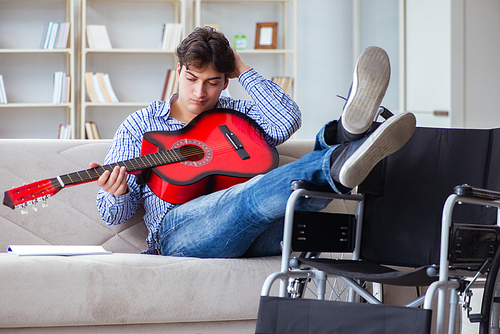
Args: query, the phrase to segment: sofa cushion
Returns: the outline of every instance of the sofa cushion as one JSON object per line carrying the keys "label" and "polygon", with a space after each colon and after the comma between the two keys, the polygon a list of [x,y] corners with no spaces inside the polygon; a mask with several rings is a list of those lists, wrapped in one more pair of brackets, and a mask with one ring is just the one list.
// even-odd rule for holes
{"label": "sofa cushion", "polygon": [[[0,210],[0,299],[5,306],[0,311],[0,327],[74,326],[79,325],[168,323],[226,321],[256,319],[261,286],[270,273],[280,270],[280,257],[241,259],[213,259],[177,258],[138,254],[146,248],[147,231],[142,218],[142,209],[126,223],[115,226],[106,226],[101,220],[95,204],[98,187],[94,181],[86,184],[65,188],[49,200],[49,206],[24,215],[3,205]],[[86,169],[91,161],[102,163],[110,144],[110,140],[92,140],[0,139],[0,189],[6,190],[20,185]],[[6,253],[9,244],[39,244],[102,245],[114,254],[86,256],[44,256],[22,257]],[[312,141],[288,141],[279,147],[281,164],[293,161],[312,150]]]}
{"label": "sofa cushion", "polygon": [[0,274],[0,299],[4,307],[0,308],[0,327],[18,327],[61,326],[108,324],[126,324],[215,321],[256,319],[261,286],[267,275],[279,269],[279,257],[236,259],[204,259],[167,257],[137,254],[123,254],[72,256],[31,256],[19,257],[13,254],[1,253],[0,258],[1,267]]}

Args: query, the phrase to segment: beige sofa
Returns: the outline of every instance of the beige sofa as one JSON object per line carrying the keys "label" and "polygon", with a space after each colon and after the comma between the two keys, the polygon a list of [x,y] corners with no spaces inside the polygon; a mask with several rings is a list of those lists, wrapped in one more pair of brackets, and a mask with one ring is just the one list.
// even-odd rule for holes
{"label": "beige sofa", "polygon": [[[254,333],[261,287],[266,277],[279,269],[279,257],[240,259],[207,259],[166,257],[140,254],[146,247],[146,233],[141,211],[125,224],[109,227],[101,221],[95,205],[97,183],[90,183],[66,188],[49,200],[49,206],[25,215],[2,205],[0,212],[0,333],[7,333],[215,333]],[[66,140],[2,139],[0,143],[0,190],[4,191],[23,184],[85,169],[91,161],[102,162],[110,144],[110,140]],[[7,246],[28,244],[102,245],[112,255],[44,256],[18,256],[7,252]],[[279,148],[281,163],[290,162],[311,150],[313,141],[290,140]],[[341,201],[336,211],[346,210]]]}

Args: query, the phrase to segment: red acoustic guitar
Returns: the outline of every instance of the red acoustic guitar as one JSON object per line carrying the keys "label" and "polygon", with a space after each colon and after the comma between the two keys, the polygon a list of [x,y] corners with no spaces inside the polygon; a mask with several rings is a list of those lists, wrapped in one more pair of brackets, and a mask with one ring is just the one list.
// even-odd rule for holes
{"label": "red acoustic guitar", "polygon": [[117,166],[124,166],[128,172],[136,175],[147,184],[154,193],[164,200],[176,204],[180,204],[202,195],[226,188],[245,181],[255,175],[266,172],[276,167],[278,163],[278,155],[275,148],[267,142],[265,132],[251,119],[242,113],[225,109],[215,109],[200,114],[185,127],[178,131],[166,131],[148,132],[144,134],[140,157],[112,164],[61,175],[54,178],[39,181],[10,190],[5,192],[3,204],[13,209],[24,209],[29,205],[44,202],[63,188],[96,180],[107,170],[111,171]]}

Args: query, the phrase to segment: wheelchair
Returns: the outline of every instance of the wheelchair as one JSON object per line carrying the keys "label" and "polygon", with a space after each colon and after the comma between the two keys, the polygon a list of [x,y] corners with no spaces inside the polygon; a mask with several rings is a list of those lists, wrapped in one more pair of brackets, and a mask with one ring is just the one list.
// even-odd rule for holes
{"label": "wheelchair", "polygon": [[[347,195],[338,195],[327,187],[320,187],[298,180],[291,185],[291,194],[286,208],[281,270],[269,276],[262,287],[256,334],[287,333],[429,333],[456,333],[460,319],[459,308],[463,309],[466,316],[463,320],[479,324],[479,333],[500,333],[500,281],[498,274],[500,267],[500,229],[498,220],[500,212],[500,153],[500,130],[423,128],[418,126],[410,141],[400,150],[380,162],[354,193]],[[294,204],[303,197],[318,197],[355,203],[356,209],[354,214],[344,214],[297,212]],[[381,286],[408,286],[425,292],[403,305],[383,304]],[[338,294],[343,300],[327,301],[331,289],[326,283],[332,279],[345,285]],[[315,299],[306,297],[306,289],[313,282],[317,285]],[[275,282],[279,282],[279,296],[270,296],[270,289]],[[338,259],[339,254],[349,254],[351,259]],[[335,254],[333,259],[325,254]]]}

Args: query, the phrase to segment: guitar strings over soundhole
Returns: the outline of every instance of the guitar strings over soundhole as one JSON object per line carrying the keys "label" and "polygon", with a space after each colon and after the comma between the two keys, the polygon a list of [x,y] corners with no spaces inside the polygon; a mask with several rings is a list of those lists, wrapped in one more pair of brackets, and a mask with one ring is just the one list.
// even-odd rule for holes
{"label": "guitar strings over soundhole", "polygon": [[184,157],[189,161],[198,161],[203,159],[205,155],[203,149],[195,145],[185,145],[181,147],[180,146],[179,151],[182,155]]}

